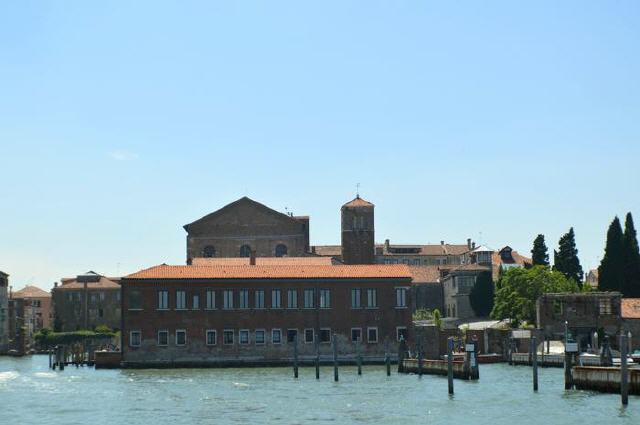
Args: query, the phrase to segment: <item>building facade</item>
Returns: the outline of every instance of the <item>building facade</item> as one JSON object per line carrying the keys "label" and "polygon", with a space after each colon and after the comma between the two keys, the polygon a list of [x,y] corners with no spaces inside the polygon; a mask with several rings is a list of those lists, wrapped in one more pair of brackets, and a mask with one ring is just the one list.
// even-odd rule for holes
{"label": "building facade", "polygon": [[20,353],[25,353],[35,347],[34,334],[44,328],[50,328],[52,323],[51,294],[35,286],[28,286],[16,292],[10,292],[9,301],[9,350],[14,350]]}
{"label": "building facade", "polygon": [[198,220],[184,226],[187,233],[187,264],[191,263],[192,259],[200,257],[250,257],[252,250],[259,257],[305,256],[309,251],[309,217],[283,214],[248,198],[244,197]]}
{"label": "building facade", "polygon": [[0,272],[0,354],[8,352],[9,334],[9,305],[8,282],[9,275],[1,271]]}
{"label": "building facade", "polygon": [[343,205],[341,209],[341,251],[342,261],[346,264],[375,264],[375,238],[374,205],[357,196],[355,199]]}
{"label": "building facade", "polygon": [[621,301],[621,316],[622,318],[624,331],[631,334],[630,342],[631,348],[630,352],[636,350],[640,351],[640,298],[623,298]]}
{"label": "building facade", "polygon": [[456,267],[448,271],[442,279],[444,302],[444,307],[443,316],[448,318],[465,319],[471,319],[477,317],[471,306],[469,295],[475,284],[478,277],[481,273],[491,273],[491,265],[470,264]]}
{"label": "building facade", "polygon": [[340,356],[354,356],[357,348],[366,361],[381,361],[387,349],[392,355],[397,353],[397,342],[400,337],[408,339],[411,321],[410,294],[411,274],[406,266],[354,265],[244,266],[174,266],[161,265],[127,276],[121,280],[123,321],[122,334],[123,365],[134,367],[171,366],[208,366],[262,364],[280,364],[292,361],[293,345],[297,340],[300,362],[315,360],[316,344],[324,361],[333,357],[332,338],[336,336]]}
{"label": "building facade", "polygon": [[53,326],[56,331],[68,332],[79,330],[92,330],[99,326],[106,326],[115,330],[120,329],[121,321],[121,306],[119,278],[102,276],[93,272],[71,278],[63,278],[60,285],[56,285],[52,292],[54,311],[54,319]]}

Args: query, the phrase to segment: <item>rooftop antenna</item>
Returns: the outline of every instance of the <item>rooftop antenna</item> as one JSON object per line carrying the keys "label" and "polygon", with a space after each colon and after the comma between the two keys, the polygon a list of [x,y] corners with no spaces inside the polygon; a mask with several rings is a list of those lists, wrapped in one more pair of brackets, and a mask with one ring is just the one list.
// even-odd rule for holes
{"label": "rooftop antenna", "polygon": [[357,183],[356,188],[356,197],[359,198],[361,197],[359,195],[360,183]]}

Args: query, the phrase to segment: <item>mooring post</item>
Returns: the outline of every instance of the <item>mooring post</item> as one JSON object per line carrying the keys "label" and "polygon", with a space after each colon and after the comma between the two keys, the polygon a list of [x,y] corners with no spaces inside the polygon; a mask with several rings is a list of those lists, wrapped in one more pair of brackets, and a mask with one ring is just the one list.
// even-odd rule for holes
{"label": "mooring post", "polygon": [[623,331],[620,336],[620,349],[621,357],[620,378],[621,400],[623,406],[628,405],[628,378],[627,355],[628,344],[627,337]]}
{"label": "mooring post", "polygon": [[418,364],[418,376],[422,378],[423,372],[423,355],[422,338],[420,334],[417,339],[417,352],[418,360],[417,358]]}
{"label": "mooring post", "polygon": [[294,378],[298,379],[298,349],[297,336],[295,336],[293,341],[294,345],[294,359],[293,364],[294,374]]}
{"label": "mooring post", "polygon": [[509,344],[508,359],[508,363],[509,365],[513,365],[513,356],[514,346],[514,342],[513,338],[509,338]]}
{"label": "mooring post", "polygon": [[454,394],[453,379],[453,350],[454,342],[453,337],[449,337],[447,342],[447,365],[448,387],[448,392],[451,396]]}
{"label": "mooring post", "polygon": [[333,334],[333,347],[334,367],[334,380],[336,383],[339,379],[338,370],[338,353],[337,338],[337,334]]}
{"label": "mooring post", "polygon": [[52,351],[50,347],[49,347],[47,351],[48,351],[48,355],[49,367],[51,370],[52,366]]}
{"label": "mooring post", "polygon": [[362,375],[362,362],[361,345],[359,341],[356,341],[356,343],[357,369],[358,375]]}
{"label": "mooring post", "polygon": [[66,347],[63,345],[61,345],[60,348],[60,359],[61,359],[59,363],[59,370],[62,371],[64,370],[65,364]]}
{"label": "mooring post", "polygon": [[315,369],[316,379],[320,380],[320,366],[319,368],[320,362],[320,352],[319,339],[317,334],[316,333],[315,344],[316,348]]}
{"label": "mooring post", "polygon": [[[537,339],[534,335],[531,339],[531,346],[530,350],[532,354],[532,359],[533,379],[533,390],[538,392],[538,373],[537,350]],[[543,352],[544,350],[544,344],[543,346]]]}
{"label": "mooring post", "polygon": [[[402,336],[398,345],[398,373],[404,373],[404,354],[406,350],[406,344]],[[391,371],[390,362],[390,358],[389,341],[387,338],[385,341],[385,359],[387,374],[387,376],[390,376],[390,369]]]}
{"label": "mooring post", "polygon": [[471,375],[471,380],[479,380],[479,361],[478,356],[479,350],[478,343],[477,339],[472,339],[472,344],[474,348],[473,352],[471,354],[470,364],[471,370],[470,369]]}
{"label": "mooring post", "polygon": [[564,372],[565,386],[565,390],[569,390],[573,388],[572,377],[572,361],[573,355],[572,350],[569,349],[568,332],[568,322],[565,321],[565,351]]}

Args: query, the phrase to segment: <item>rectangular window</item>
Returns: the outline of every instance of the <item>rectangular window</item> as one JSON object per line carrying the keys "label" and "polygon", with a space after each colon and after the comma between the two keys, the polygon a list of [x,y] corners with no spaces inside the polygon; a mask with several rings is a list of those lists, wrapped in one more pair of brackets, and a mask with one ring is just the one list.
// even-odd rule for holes
{"label": "rectangular window", "polygon": [[351,341],[354,342],[361,342],[362,340],[362,329],[360,328],[352,328],[351,331]]}
{"label": "rectangular window", "polygon": [[130,341],[129,345],[132,347],[140,347],[141,343],[141,331],[137,330],[130,332]]}
{"label": "rectangular window", "polygon": [[248,302],[249,296],[249,291],[246,289],[241,289],[239,292],[239,308],[242,309],[248,309],[249,307],[249,300]]}
{"label": "rectangular window", "polygon": [[259,329],[255,331],[255,344],[258,345],[264,345],[265,343],[265,330],[263,329]]}
{"label": "rectangular window", "polygon": [[224,290],[223,295],[223,308],[228,310],[233,308],[234,303],[233,302],[233,291],[231,290]]}
{"label": "rectangular window", "polygon": [[282,340],[281,330],[279,329],[272,329],[272,344],[281,344]]}
{"label": "rectangular window", "polygon": [[175,340],[177,346],[182,346],[186,345],[186,330],[176,330]]}
{"label": "rectangular window", "polygon": [[264,300],[265,294],[264,290],[257,290],[255,291],[254,300],[255,301],[254,308],[257,309],[263,309],[265,308],[265,304]]}
{"label": "rectangular window", "polygon": [[105,299],[105,293],[103,292],[99,292],[99,299],[100,301],[104,301]]}
{"label": "rectangular window", "polygon": [[378,341],[378,328],[376,327],[370,327],[367,329],[367,333],[368,343],[377,343]]}
{"label": "rectangular window", "polygon": [[102,309],[98,309],[98,316],[99,318],[103,318],[104,316],[104,310]]}
{"label": "rectangular window", "polygon": [[160,346],[167,346],[168,342],[169,334],[167,330],[160,330],[159,332],[158,330],[157,341],[157,345]]}
{"label": "rectangular window", "polygon": [[351,305],[352,309],[357,309],[361,308],[361,291],[359,288],[355,288],[351,290]]}
{"label": "rectangular window", "polygon": [[271,292],[271,308],[277,309],[281,308],[281,291],[278,289],[273,289]]}
{"label": "rectangular window", "polygon": [[194,294],[192,297],[192,308],[193,310],[197,310],[200,308],[199,305],[199,296],[198,294]]}
{"label": "rectangular window", "polygon": [[206,345],[212,346],[217,344],[217,331],[215,330],[207,330],[206,333]]}
{"label": "rectangular window", "polygon": [[404,308],[407,306],[406,303],[406,293],[407,289],[405,288],[396,288],[396,307],[400,308]]}
{"label": "rectangular window", "polygon": [[287,292],[287,308],[292,309],[297,309],[298,307],[298,295],[297,290],[293,289],[289,289]]}
{"label": "rectangular window", "polygon": [[216,308],[216,294],[214,290],[207,290],[206,293],[206,307],[208,310],[212,310]]}
{"label": "rectangular window", "polygon": [[186,292],[183,290],[177,290],[176,293],[176,310],[182,310],[186,309]]}
{"label": "rectangular window", "polygon": [[248,345],[249,343],[249,330],[243,329],[239,331],[239,344],[242,345]]}
{"label": "rectangular window", "polygon": [[307,343],[313,343],[314,341],[314,329],[305,329],[304,334],[304,342]]}
{"label": "rectangular window", "polygon": [[331,308],[331,303],[330,290],[328,289],[321,289],[320,292],[320,308],[327,308],[325,309]]}
{"label": "rectangular window", "polygon": [[330,343],[331,341],[331,329],[329,328],[321,328],[320,331],[320,342],[323,343]]}
{"label": "rectangular window", "polygon": [[367,289],[367,307],[370,308],[377,308],[377,289]]}
{"label": "rectangular window", "polygon": [[165,310],[169,308],[168,305],[168,291],[166,290],[159,290],[158,293],[158,309],[161,310]]}
{"label": "rectangular window", "polygon": [[308,309],[313,308],[314,308],[315,302],[314,304],[315,293],[314,289],[304,289],[304,308]]}
{"label": "rectangular window", "polygon": [[140,291],[136,290],[130,290],[128,296],[129,300],[129,304],[128,308],[134,310],[138,310],[142,309],[142,303]]}
{"label": "rectangular window", "polygon": [[399,342],[402,340],[406,341],[407,339],[407,328],[405,327],[397,327],[396,330],[397,337],[397,341]]}
{"label": "rectangular window", "polygon": [[234,341],[234,331],[232,330],[224,330],[223,333],[223,344],[226,345],[233,345]]}
{"label": "rectangular window", "polygon": [[287,332],[287,343],[292,343],[296,342],[298,333],[297,329],[288,329]]}

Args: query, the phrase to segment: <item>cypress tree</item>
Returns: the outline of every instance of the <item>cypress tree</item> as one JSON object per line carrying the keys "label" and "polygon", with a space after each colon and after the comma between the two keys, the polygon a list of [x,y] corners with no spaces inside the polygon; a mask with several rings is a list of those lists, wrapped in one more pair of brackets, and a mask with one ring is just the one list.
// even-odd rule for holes
{"label": "cypress tree", "polygon": [[538,265],[549,266],[549,258],[548,249],[545,243],[544,235],[540,234],[535,238],[533,244],[533,248],[531,251],[532,257],[532,261],[534,266]]}
{"label": "cypress tree", "polygon": [[577,248],[575,242],[575,234],[572,226],[568,232],[559,239],[559,247],[558,251],[554,251],[554,265],[553,269],[562,273],[569,279],[573,279],[581,288],[584,274],[579,261]]}
{"label": "cypress tree", "polygon": [[602,291],[622,291],[624,284],[624,277],[622,273],[623,267],[623,260],[624,250],[623,235],[621,225],[617,215],[610,225],[607,234],[604,256],[598,269],[598,289]]}
{"label": "cypress tree", "polygon": [[637,237],[631,213],[629,212],[626,217],[625,224],[625,228],[623,236],[623,258],[622,271],[623,281],[622,292],[625,297],[640,297],[640,253],[638,245]]}
{"label": "cypress tree", "polygon": [[477,276],[476,281],[469,295],[469,300],[472,308],[476,316],[481,317],[488,317],[493,309],[494,303],[494,283],[490,272],[482,272]]}

